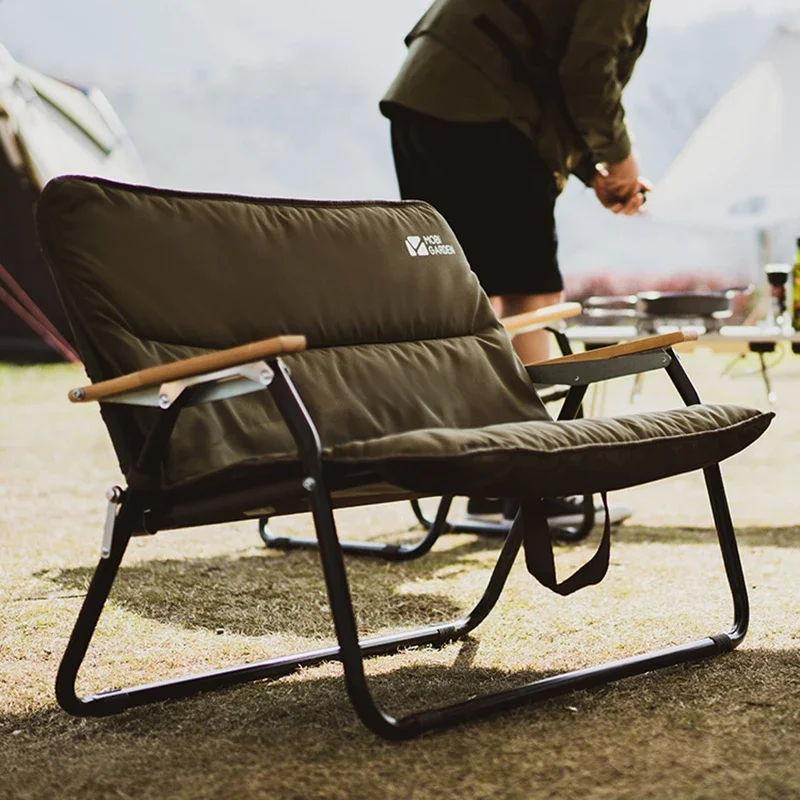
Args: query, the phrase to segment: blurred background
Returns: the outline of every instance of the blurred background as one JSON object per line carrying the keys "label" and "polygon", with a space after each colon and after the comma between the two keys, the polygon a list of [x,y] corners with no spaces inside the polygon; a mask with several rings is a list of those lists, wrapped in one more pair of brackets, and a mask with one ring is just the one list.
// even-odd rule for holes
{"label": "blurred background", "polygon": [[[404,56],[403,37],[429,4],[427,0],[345,0],[336,4],[323,0],[144,0],[110,3],[105,0],[1,0],[0,41],[15,59],[41,72],[82,85],[99,87],[110,101],[136,145],[151,183],[171,187],[245,194],[318,198],[397,198],[387,123],[376,106]],[[762,54],[781,24],[800,16],[800,0],[653,0],[650,42],[626,94],[626,106],[644,174],[657,183],[713,105]],[[585,286],[619,292],[659,283],[717,285],[753,278],[759,256],[754,232],[668,224],[651,219],[617,219],[601,209],[590,192],[574,179],[559,204],[562,268],[575,295]],[[773,232],[773,258],[793,262],[799,220],[778,225]]]}

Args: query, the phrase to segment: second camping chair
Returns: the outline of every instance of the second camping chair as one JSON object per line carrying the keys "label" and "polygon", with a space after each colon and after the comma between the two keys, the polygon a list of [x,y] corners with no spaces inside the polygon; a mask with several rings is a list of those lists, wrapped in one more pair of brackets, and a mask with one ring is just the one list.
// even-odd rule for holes
{"label": "second camping chair", "polygon": [[[343,551],[351,555],[378,557],[388,561],[409,561],[425,555],[441,535],[452,533],[467,533],[480,535],[505,536],[510,532],[518,505],[513,501],[494,501],[502,510],[501,519],[495,520],[480,519],[469,516],[465,519],[451,520],[449,516],[454,498],[447,496],[439,499],[433,517],[427,517],[418,498],[410,501],[413,514],[425,530],[425,534],[416,542],[409,544],[362,542],[342,542]],[[569,302],[499,319],[511,339],[518,335],[537,330],[546,330],[553,335],[562,355],[572,355],[570,342],[564,330],[564,321],[582,314],[581,303]],[[572,517],[557,525],[549,518],[550,527],[555,539],[565,542],[577,542],[587,537],[595,525],[597,513],[604,511],[602,505],[597,504],[593,495],[589,494],[580,498],[570,499]],[[269,516],[259,519],[259,534],[267,547],[282,550],[317,548],[317,539],[276,534],[269,529]],[[546,403],[564,400],[568,394],[568,388],[553,386],[540,393],[541,400]],[[610,506],[609,511],[611,524],[615,525],[630,516],[630,510],[624,507]]]}

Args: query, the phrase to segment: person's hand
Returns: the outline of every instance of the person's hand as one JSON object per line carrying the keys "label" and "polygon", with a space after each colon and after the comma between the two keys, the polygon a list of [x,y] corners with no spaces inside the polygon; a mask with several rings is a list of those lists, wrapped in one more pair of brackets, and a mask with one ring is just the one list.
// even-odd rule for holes
{"label": "person's hand", "polygon": [[605,180],[606,186],[610,193],[623,200],[628,199],[638,191],[639,169],[636,157],[632,153],[622,161],[612,164],[608,163],[598,165],[598,172]]}
{"label": "person's hand", "polygon": [[598,198],[602,205],[614,213],[631,216],[639,214],[646,200],[646,193],[652,191],[652,186],[649,181],[638,174],[638,165],[632,153],[628,158],[615,164],[597,164],[597,173],[593,182],[593,187]]}
{"label": "person's hand", "polygon": [[650,191],[650,184],[643,179],[637,183],[637,191],[626,200],[622,200],[615,194],[610,191],[601,175],[594,180],[593,187],[597,197],[603,206],[616,214],[631,216],[637,215],[641,210],[645,202],[645,192]]}

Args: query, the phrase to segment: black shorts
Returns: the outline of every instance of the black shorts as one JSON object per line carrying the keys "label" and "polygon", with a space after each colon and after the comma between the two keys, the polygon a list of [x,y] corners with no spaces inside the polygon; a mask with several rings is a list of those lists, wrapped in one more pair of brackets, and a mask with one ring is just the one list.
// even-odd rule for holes
{"label": "black shorts", "polygon": [[509,122],[473,123],[451,123],[399,108],[391,119],[392,145],[401,198],[428,201],[445,217],[457,236],[485,292],[490,296],[516,294],[547,294],[562,291],[563,283],[557,260],[557,240],[554,211],[557,189],[553,173],[535,151],[530,139]]}

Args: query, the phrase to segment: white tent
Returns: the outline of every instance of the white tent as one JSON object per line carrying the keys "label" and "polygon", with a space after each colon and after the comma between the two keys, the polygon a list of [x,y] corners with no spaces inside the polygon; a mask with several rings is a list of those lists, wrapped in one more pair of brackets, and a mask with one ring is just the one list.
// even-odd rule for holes
{"label": "white tent", "polygon": [[781,28],[769,43],[763,54],[746,74],[727,92],[697,129],[657,186],[649,206],[653,218],[669,222],[759,232],[762,240],[762,258],[769,260],[767,232],[777,225],[796,220],[800,226],[800,28],[799,24]]}
{"label": "white tent", "polygon": [[0,45],[0,360],[23,361],[49,360],[57,357],[76,358],[69,344],[69,327],[52,278],[41,254],[35,226],[34,209],[41,189],[52,178],[67,173],[109,177],[132,183],[145,181],[145,173],[121,123],[103,94],[95,89],[82,89],[42,74],[16,61]]}
{"label": "white tent", "polygon": [[100,176],[131,182],[144,181],[144,170],[119,119],[102,92],[94,88],[85,90],[51,78],[16,61],[0,45],[0,145],[20,171],[24,171],[40,190],[50,178],[67,173]]}

